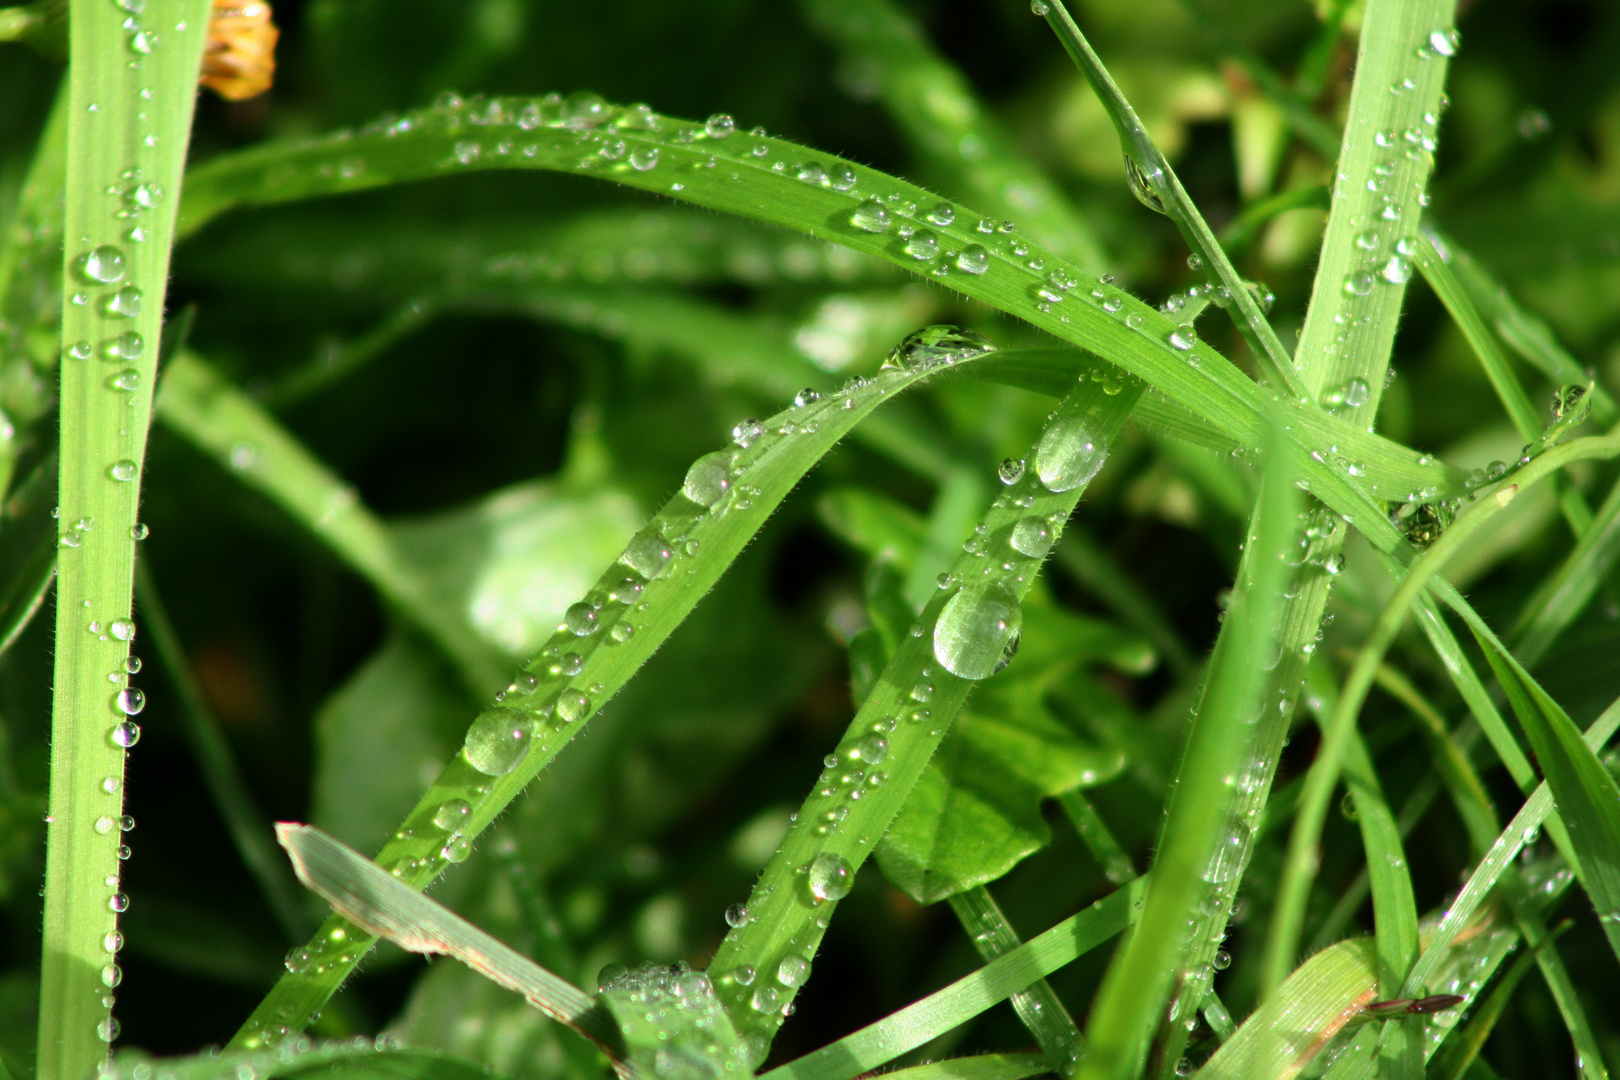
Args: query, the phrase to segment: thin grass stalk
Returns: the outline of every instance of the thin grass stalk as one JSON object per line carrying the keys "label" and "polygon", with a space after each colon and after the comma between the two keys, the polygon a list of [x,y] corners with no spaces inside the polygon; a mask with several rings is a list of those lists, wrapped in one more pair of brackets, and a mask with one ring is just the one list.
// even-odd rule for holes
{"label": "thin grass stalk", "polygon": [[125,751],[139,736],[133,717],[145,700],[136,688],[109,684],[109,676],[127,682],[137,510],[171,240],[209,7],[206,0],[157,0],[126,30],[127,14],[99,0],[72,0],[66,179],[66,269],[63,294],[59,496],[60,538],[37,1076],[42,1080],[79,1080],[103,1060],[117,1031],[110,990],[117,984],[118,914],[129,902],[118,888]]}

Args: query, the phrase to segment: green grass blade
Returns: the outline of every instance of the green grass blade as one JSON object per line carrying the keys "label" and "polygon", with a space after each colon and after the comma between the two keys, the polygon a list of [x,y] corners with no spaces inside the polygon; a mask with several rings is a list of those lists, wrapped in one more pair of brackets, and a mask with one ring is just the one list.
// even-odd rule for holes
{"label": "green grass blade", "polygon": [[1138,927],[1105,976],[1086,1031],[1091,1046],[1076,1075],[1084,1080],[1135,1076],[1178,971],[1190,970],[1181,991],[1195,1006],[1208,989],[1213,970],[1188,966],[1184,958],[1194,950],[1185,928],[1198,925],[1197,915],[1207,893],[1224,894],[1239,878],[1254,824],[1248,819],[1228,814],[1229,788],[1249,749],[1253,721],[1270,707],[1261,694],[1278,652],[1283,593],[1289,588],[1292,569],[1282,560],[1298,516],[1292,462],[1278,437],[1268,454],[1256,523],[1245,547],[1245,565],[1224,625],[1233,628],[1218,639],[1206,679],[1206,692],[1190,733],[1151,875],[1153,880]]}
{"label": "green grass blade", "polygon": [[1620,959],[1620,786],[1582,739],[1582,733],[1565,712],[1516,664],[1487,648],[1485,652],[1530,742],[1568,834],[1582,884],[1592,902],[1613,950]]}
{"label": "green grass blade", "polygon": [[1465,1028],[1451,1037],[1433,1062],[1427,1075],[1432,1080],[1461,1080],[1479,1054],[1495,1027],[1522,978],[1527,974],[1542,952],[1574,924],[1567,920],[1519,956],[1498,982],[1486,999],[1473,1013]]}
{"label": "green grass blade", "polygon": [[146,562],[136,564],[136,603],[157,657],[179,699],[181,721],[195,761],[238,854],[258,886],[286,938],[293,942],[308,934],[311,921],[302,909],[303,896],[275,845],[268,818],[258,807],[212,712],[187,663],[185,652],[169,619]]}
{"label": "green grass blade", "polygon": [[1020,1080],[1049,1071],[1050,1066],[1043,1054],[994,1054],[946,1060],[885,1073],[885,1077],[891,1077],[897,1080]]}
{"label": "green grass blade", "polygon": [[[1507,344],[1556,384],[1585,384],[1590,377],[1586,369],[1564,349],[1553,332],[1542,320],[1525,310],[1482,264],[1452,238],[1430,225],[1430,230],[1440,241],[1449,257],[1449,263],[1472,299]],[[1600,384],[1592,390],[1593,412],[1599,421],[1609,425],[1620,418],[1620,411],[1611,395]]]}
{"label": "green grass blade", "polygon": [[1609,575],[1620,552],[1620,483],[1617,483],[1593,517],[1590,525],[1579,537],[1573,550],[1530,598],[1509,637],[1516,642],[1515,653],[1527,668],[1534,668],[1546,654],[1558,637],[1585,609]]}
{"label": "green grass blade", "polygon": [[159,1074],[171,1080],[234,1080],[243,1075],[266,1078],[325,1080],[476,1080],[480,1077],[500,1077],[480,1065],[429,1051],[386,1049],[390,1042],[385,1038],[375,1041],[362,1039],[337,1042],[295,1045],[260,1051],[210,1051],[188,1057],[154,1059],[139,1051],[120,1051],[109,1064],[104,1074],[107,1080],[137,1080]]}
{"label": "green grass blade", "polygon": [[[1291,966],[1298,945],[1309,887],[1318,865],[1320,836],[1347,747],[1355,732],[1356,719],[1386,654],[1416,597],[1474,531],[1511,502],[1516,490],[1506,489],[1463,516],[1418,560],[1379,615],[1374,627],[1361,649],[1323,734],[1322,743],[1309,774],[1290,838],[1274,916],[1266,944],[1262,984],[1269,989],[1281,984]],[[1380,982],[1399,977],[1405,972],[1380,970]]]}
{"label": "green grass blade", "polygon": [[1203,1080],[1281,1080],[1298,1074],[1351,1020],[1363,1006],[1377,998],[1376,952],[1372,939],[1352,939],[1317,953],[1298,967],[1280,987],[1229,1038],[1197,1074]]}
{"label": "green grass blade", "polygon": [[[760,1060],[797,989],[798,981],[768,982],[784,962],[812,959],[836,904],[901,807],[974,685],[989,674],[1006,643],[1011,619],[1023,620],[1020,606],[1046,551],[1033,556],[1012,545],[1013,526],[1029,520],[1056,533],[1072,512],[1106,449],[1118,434],[1140,392],[1140,385],[1085,379],[1053,414],[1025,472],[995,500],[948,572],[947,587],[936,590],[850,724],[828,766],[746,902],[750,921],[730,931],[710,967],[719,995]],[[1086,467],[1071,473],[1062,464],[1070,451],[1081,451]],[[837,828],[823,832],[816,824],[834,821]],[[1051,490],[1041,478],[1044,473],[1060,491]]]}
{"label": "green grass blade", "polygon": [[496,657],[461,622],[429,600],[425,588],[395,550],[385,528],[358,499],[356,492],[318,461],[264,409],[222,377],[196,354],[182,351],[165,370],[156,406],[158,419],[247,484],[267,496],[362,575],[394,607],[428,635],[455,664],[469,690],[481,699],[500,686],[505,673]]}
{"label": "green grass blade", "polygon": [[276,825],[277,838],[289,855],[300,882],[326,900],[350,922],[411,952],[453,956],[490,980],[523,996],[530,1004],[596,1042],[616,1058],[622,1056],[618,1029],[590,994],[527,959],[435,901],[410,888],[383,869],[312,826],[282,822]]}
{"label": "green grass blade", "polygon": [[44,539],[0,596],[0,655],[4,654],[18,639],[40,609],[55,577],[59,539],[53,534]]}
{"label": "green grass blade", "polygon": [[[885,401],[940,370],[938,364],[920,363],[885,371],[847,390],[793,407],[752,428],[739,425],[736,445],[698,459],[683,486],[588,592],[576,624],[585,634],[563,627],[469,730],[467,743],[420,800],[375,860],[420,890],[467,854],[473,841],[635,673],[694,608],[789,491],[852,428]],[[373,943],[361,930],[334,917],[303,948],[289,955],[290,968],[237,1034],[235,1044],[249,1048],[275,1042],[319,1010]],[[974,363],[972,352],[951,362]]]}
{"label": "green grass blade", "polygon": [[764,1080],[850,1080],[925,1044],[1108,941],[1136,920],[1146,881],[1140,878],[967,976],[877,1022],[813,1052],[760,1075]]}
{"label": "green grass blade", "polygon": [[[127,903],[117,888],[125,749],[137,737],[128,714],[140,711],[133,689],[109,686],[108,672],[123,672],[134,632],[131,616],[134,537],[172,234],[209,6],[204,0],[156,0],[125,30],[126,13],[99,0],[73,0],[67,119],[64,303],[62,307],[59,496],[63,546],[59,551],[37,1077],[41,1080],[79,1080],[104,1060],[115,1030],[109,1004],[119,909]],[[136,175],[152,199],[135,194]],[[128,201],[135,217],[115,216]]]}
{"label": "green grass blade", "polygon": [[1052,180],[1024,155],[976,95],[963,75],[931,46],[920,27],[890,0],[804,0],[802,5],[815,28],[837,45],[846,67],[875,75],[877,92],[899,128],[943,182],[977,206],[1017,222],[1038,243],[1093,274],[1101,274],[1109,264],[1094,231]]}
{"label": "green grass blade", "polygon": [[[1544,782],[1538,785],[1475,869],[1457,896],[1447,907],[1445,915],[1425,945],[1425,949],[1403,985],[1403,996],[1416,994],[1429,984],[1460,931],[1472,924],[1482,905],[1527,842],[1536,835],[1553,810],[1553,800],[1548,785]],[[1620,700],[1616,700],[1591,726],[1583,737],[1586,746],[1594,753],[1603,747],[1620,727]]]}
{"label": "green grass blade", "polygon": [[1200,262],[1225,292],[1228,308],[1236,308],[1232,318],[1268,372],[1292,396],[1309,401],[1309,395],[1292,358],[1261,311],[1255,295],[1237,273],[1223,249],[1169,165],[1060,0],[1041,0],[1039,10],[1093,87],[1118,131],[1133,185],[1145,183],[1159,210],[1173,219]]}
{"label": "green grass blade", "polygon": [[[1050,1067],[1060,1075],[1069,1073],[1083,1051],[1083,1041],[1075,1022],[1048,982],[1043,979],[1012,995],[1010,1001],[1022,1022],[1041,1048]],[[986,887],[979,886],[952,895],[947,900],[981,958],[989,962],[1017,948],[1022,942]]]}
{"label": "green grass blade", "polygon": [[1108,880],[1117,885],[1122,885],[1136,876],[1134,864],[1095,809],[1078,788],[1059,795],[1057,801],[1096,860]]}
{"label": "green grass blade", "polygon": [[[1184,350],[1169,343],[1177,324],[1157,310],[962,207],[944,204],[950,225],[936,195],[903,181],[767,136],[708,136],[703,126],[575,96],[571,107],[546,100],[498,99],[414,113],[393,125],[291,145],[271,145],[217,159],[193,172],[183,213],[191,230],[232,207],[270,204],[490,168],[546,169],[597,175],[663,195],[784,226],[865,252],[1002,310],[1121,366],[1247,448],[1258,448],[1264,436],[1269,395],[1229,361],[1201,341]],[[1361,491],[1374,498],[1445,497],[1466,491],[1462,472],[1365,432],[1366,426],[1295,402],[1285,427],[1306,451],[1318,454],[1302,465],[1318,492]]]}

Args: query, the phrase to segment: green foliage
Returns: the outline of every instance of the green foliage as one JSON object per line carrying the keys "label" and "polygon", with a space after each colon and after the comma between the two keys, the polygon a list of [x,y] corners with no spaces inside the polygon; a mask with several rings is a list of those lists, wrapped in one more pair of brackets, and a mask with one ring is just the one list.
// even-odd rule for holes
{"label": "green foliage", "polygon": [[284,3],[275,88],[256,100],[192,105],[197,57],[251,59],[264,25],[193,0],[53,0],[0,11],[0,867],[0,1080],[452,1080],[854,1078],[885,1068],[908,1080],[1536,1076],[1572,1050],[1582,1080],[1607,1080],[1620,923],[1616,520],[1614,189],[1620,180],[1614,5],[1422,0],[995,4],[914,0],[546,5],[530,0]]}

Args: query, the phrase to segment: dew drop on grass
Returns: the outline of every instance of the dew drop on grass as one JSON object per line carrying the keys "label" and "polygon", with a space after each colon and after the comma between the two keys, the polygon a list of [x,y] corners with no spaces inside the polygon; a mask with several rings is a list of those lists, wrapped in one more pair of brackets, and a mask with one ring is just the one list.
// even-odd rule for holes
{"label": "dew drop on grass", "polygon": [[139,725],[131,721],[123,721],[113,727],[109,734],[110,741],[116,746],[126,749],[131,748],[138,743],[141,733],[141,729]]}
{"label": "dew drop on grass", "polygon": [[126,285],[108,296],[103,303],[103,313],[110,318],[135,318],[141,313],[143,296],[141,290],[131,285]]}
{"label": "dew drop on grass", "polygon": [[441,849],[440,854],[446,861],[455,864],[464,863],[471,853],[472,847],[468,839],[458,834],[448,839]]}
{"label": "dew drop on grass", "polygon": [[1005,458],[997,469],[999,480],[1005,485],[1015,484],[1023,475],[1026,467],[1023,459]]}
{"label": "dew drop on grass", "polygon": [[531,724],[519,711],[509,708],[493,708],[482,713],[468,729],[462,752],[467,762],[479,772],[489,776],[502,776],[515,769],[526,753],[531,737]]}
{"label": "dew drop on grass", "polygon": [[775,988],[768,986],[762,986],[753,993],[751,1000],[751,1006],[756,1012],[767,1013],[774,1012],[781,1004],[781,992]]}
{"label": "dew drop on grass", "polygon": [[728,138],[734,134],[736,125],[732,115],[717,113],[709,117],[705,123],[705,132],[711,139],[723,139]]}
{"label": "dew drop on grass", "polygon": [[111,816],[102,816],[95,821],[93,826],[97,834],[102,835],[107,835],[113,832],[116,826],[116,822]]}
{"label": "dew drop on grass", "polygon": [[140,713],[145,707],[145,696],[143,692],[133,687],[127,687],[116,695],[114,702],[115,706],[119,711],[128,716],[134,716]]}
{"label": "dew drop on grass", "polygon": [[1429,35],[1428,42],[1430,48],[1437,54],[1444,57],[1454,56],[1460,44],[1460,35],[1457,30],[1449,28],[1434,31]]}
{"label": "dew drop on grass", "polygon": [[109,632],[117,640],[125,642],[132,641],[136,635],[136,627],[132,620],[126,619],[114,619],[108,625]]}
{"label": "dew drop on grass", "polygon": [[440,805],[433,818],[433,825],[446,832],[455,833],[461,831],[471,815],[472,808],[466,801],[459,799],[451,799]]}
{"label": "dew drop on grass", "polygon": [[751,966],[745,965],[734,970],[732,974],[737,984],[744,986],[750,986],[755,981],[756,975],[756,970]]}
{"label": "dew drop on grass", "polygon": [[795,954],[789,954],[780,961],[777,968],[777,981],[788,988],[798,988],[805,982],[810,972],[811,966],[809,961],[805,957]]}
{"label": "dew drop on grass", "polygon": [[802,182],[819,186],[825,183],[827,178],[825,170],[819,163],[811,161],[800,164],[795,171],[795,177]]}
{"label": "dew drop on grass", "polygon": [[1364,297],[1370,295],[1374,284],[1374,279],[1371,273],[1364,271],[1354,271],[1346,276],[1343,287],[1346,294],[1351,296]]}
{"label": "dew drop on grass", "polygon": [[589,714],[591,707],[591,699],[585,692],[574,690],[563,692],[557,703],[556,708],[557,716],[565,722],[572,723],[584,718]]}
{"label": "dew drop on grass", "polygon": [[1403,284],[1410,280],[1412,273],[1412,263],[1406,258],[1398,254],[1391,256],[1380,271],[1380,276],[1390,284]]}
{"label": "dew drop on grass", "polygon": [[[705,455],[697,459],[688,470],[681,491],[690,500],[700,506],[711,507],[728,492],[732,484],[732,470],[735,458],[734,450],[722,450]],[[816,393],[811,391],[801,391],[799,397]]]}
{"label": "dew drop on grass", "polygon": [[117,1039],[121,1031],[120,1022],[115,1018],[110,1016],[99,1021],[96,1027],[96,1034],[103,1042],[110,1043]]}
{"label": "dew drop on grass", "polygon": [[851,212],[851,223],[857,228],[870,233],[879,234],[886,232],[892,223],[888,210],[876,198],[868,198]]}
{"label": "dew drop on grass", "polygon": [[887,757],[889,750],[888,740],[877,734],[866,735],[858,741],[851,750],[850,755],[852,759],[866,764],[873,765],[880,763]]}
{"label": "dew drop on grass", "polygon": [[1009,644],[1019,633],[1022,623],[1022,614],[1018,599],[1008,587],[998,582],[966,585],[947,601],[935,624],[933,639],[934,656],[946,670],[959,677],[972,680],[985,679],[996,671]]}
{"label": "dew drop on grass", "polygon": [[751,920],[751,915],[747,907],[742,904],[735,904],[728,907],[724,913],[724,918],[728,926],[735,928],[739,928],[748,924]]}
{"label": "dew drop on grass", "polygon": [[911,258],[918,261],[925,261],[937,257],[939,250],[937,237],[932,231],[924,229],[914,232],[905,243],[903,251]]}
{"label": "dew drop on grass", "polygon": [[302,974],[309,970],[314,960],[309,948],[298,946],[289,950],[284,959],[284,966],[288,972],[295,975]]}
{"label": "dew drop on grass", "polygon": [[1053,541],[1052,529],[1048,522],[1039,517],[1029,516],[1019,520],[1013,527],[1009,539],[1010,546],[1019,553],[1033,559],[1043,559],[1050,549]]}
{"label": "dew drop on grass", "polygon": [[138,466],[133,460],[125,459],[114,463],[108,470],[109,475],[114,481],[125,482],[132,481],[137,476]]}
{"label": "dew drop on grass", "polygon": [[125,272],[125,255],[121,249],[113,245],[101,245],[82,255],[75,262],[75,271],[80,278],[89,284],[112,284],[121,280]]}
{"label": "dew drop on grass", "polygon": [[989,251],[981,244],[970,244],[963,249],[956,259],[956,265],[962,271],[973,274],[982,274],[987,271],[990,259]]}
{"label": "dew drop on grass", "polygon": [[609,636],[613,642],[621,644],[630,640],[635,632],[634,626],[627,621],[620,620],[610,629]]}
{"label": "dew drop on grass", "polygon": [[600,624],[600,614],[597,608],[587,602],[582,601],[571,605],[565,613],[564,623],[570,633],[582,637],[588,636],[596,632]]}
{"label": "dew drop on grass", "polygon": [[1105,462],[1108,452],[1108,443],[1093,432],[1085,415],[1065,412],[1049,424],[1037,447],[1035,464],[1037,475],[1045,487],[1054,492],[1066,492],[1081,486],[1093,478]]}
{"label": "dew drop on grass", "polygon": [[89,341],[79,340],[67,348],[68,357],[79,360],[89,359],[93,354],[93,347]]}
{"label": "dew drop on grass", "polygon": [[648,581],[661,573],[673,555],[670,545],[654,528],[647,528],[633,537],[619,561]]}
{"label": "dew drop on grass", "polygon": [[1198,341],[1196,329],[1191,323],[1183,323],[1174,328],[1167,336],[1167,342],[1175,349],[1179,351],[1188,351],[1194,348]]}
{"label": "dew drop on grass", "polygon": [[659,159],[659,151],[657,147],[639,146],[630,152],[628,160],[632,168],[637,171],[644,172],[653,170],[657,166]]}
{"label": "dew drop on grass", "polygon": [[853,886],[854,872],[847,861],[836,853],[824,852],[815,857],[807,867],[808,888],[817,901],[837,901],[847,896]]}
{"label": "dew drop on grass", "polygon": [[106,964],[101,970],[101,980],[104,986],[110,989],[115,988],[122,982],[122,970],[115,964]]}
{"label": "dew drop on grass", "polygon": [[802,408],[821,401],[821,394],[812,387],[803,388],[795,395],[794,402],[795,407]]}
{"label": "dew drop on grass", "polygon": [[127,894],[115,893],[108,899],[108,909],[116,913],[122,913],[128,910],[129,904]]}
{"label": "dew drop on grass", "polygon": [[132,392],[138,389],[140,385],[140,375],[133,367],[119,372],[109,378],[108,383],[110,388],[126,392]]}

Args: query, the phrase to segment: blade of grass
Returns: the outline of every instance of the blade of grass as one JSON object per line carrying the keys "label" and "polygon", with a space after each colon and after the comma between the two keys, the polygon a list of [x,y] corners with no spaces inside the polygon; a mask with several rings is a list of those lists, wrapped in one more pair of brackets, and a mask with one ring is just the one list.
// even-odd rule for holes
{"label": "blade of grass", "polygon": [[[1092,474],[1083,469],[1073,482],[1052,465],[1079,450],[1094,465],[1118,433],[1139,394],[1141,385],[1084,379],[1056,410],[1030,459],[1033,464],[995,500],[948,572],[947,587],[936,590],[848,727],[828,766],[752,891],[746,905],[751,920],[727,934],[710,967],[718,993],[757,1059],[761,1059],[799,982],[765,982],[786,961],[812,959],[836,904],[902,805],[975,683],[988,675],[1021,618],[1018,608],[1042,562],[1012,546],[1011,531],[1020,520],[1043,522],[1055,534],[1070,517]],[[823,834],[813,823],[838,821],[836,830]],[[1052,491],[1040,477],[1044,472],[1061,491]]]}
{"label": "blade of grass", "polygon": [[1055,183],[1019,149],[976,96],[966,78],[931,46],[921,28],[890,0],[803,0],[802,6],[814,27],[838,46],[845,67],[874,77],[877,94],[901,131],[944,182],[976,205],[1015,221],[1041,244],[1094,275],[1108,268],[1106,255],[1092,228]]}
{"label": "blade of grass", "polygon": [[1118,131],[1129,172],[1150,190],[1159,210],[1172,218],[1203,266],[1226,291],[1228,310],[1235,308],[1232,319],[1268,372],[1292,397],[1311,400],[1292,359],[1261,311],[1254,293],[1247,287],[1169,165],[1060,0],[1041,0],[1041,12],[1071,57],[1088,79]]}
{"label": "blade of grass", "polygon": [[992,1054],[946,1060],[889,1072],[883,1075],[900,1080],[1019,1080],[1050,1071],[1050,1065],[1042,1054]]}
{"label": "blade of grass", "polygon": [[[663,195],[799,230],[873,255],[1014,315],[1135,374],[1248,449],[1261,445],[1269,396],[1229,361],[1201,341],[1183,350],[1168,341],[1177,324],[1156,309],[1086,274],[993,222],[950,204],[950,226],[927,216],[939,199],[919,187],[779,139],[762,136],[708,136],[703,126],[574,96],[571,104],[521,99],[469,102],[409,115],[390,128],[344,133],[301,144],[272,145],[220,158],[193,172],[183,213],[189,230],[232,207],[275,203],[487,168],[550,169],[605,177]],[[1436,498],[1462,493],[1464,475],[1425,456],[1366,433],[1365,426],[1297,404],[1289,420],[1290,436],[1321,457],[1303,463],[1316,491],[1327,493],[1363,487],[1375,499],[1433,490]]]}
{"label": "blade of grass", "polygon": [[1620,483],[1616,483],[1567,557],[1537,589],[1526,604],[1509,637],[1516,642],[1515,653],[1527,668],[1534,668],[1561,634],[1584,610],[1609,576],[1620,553]]}
{"label": "blade of grass", "polygon": [[1620,785],[1583,740],[1581,732],[1564,711],[1508,657],[1504,659],[1488,648],[1485,652],[1534,751],[1569,837],[1581,883],[1592,903],[1612,948],[1620,959]]}
{"label": "blade of grass", "polygon": [[984,967],[899,1011],[822,1048],[761,1074],[761,1080],[850,1080],[927,1043],[1111,939],[1136,921],[1146,882],[1140,878]]}
{"label": "blade of grass", "polygon": [[[412,887],[420,890],[468,853],[472,842],[642,665],[697,604],[798,480],[874,408],[941,369],[941,363],[901,363],[867,381],[787,410],[754,427],[739,424],[737,445],[700,458],[689,473],[687,482],[597,582],[575,621],[585,635],[563,627],[470,728],[464,749],[444,769],[376,859]],[[256,1009],[233,1041],[248,1048],[281,1040],[323,1005],[373,943],[363,931],[334,917],[320,929],[305,948],[290,954],[289,970]],[[976,346],[944,363],[970,363],[983,352]]]}
{"label": "blade of grass", "polygon": [[[1048,982],[1042,978],[1012,995],[1010,1001],[1021,1021],[1040,1047],[1050,1067],[1061,1076],[1069,1073],[1083,1051],[1083,1041],[1076,1024]],[[1017,948],[1022,942],[986,887],[979,886],[951,895],[948,902],[981,958],[988,962]]]}
{"label": "blade of grass", "polygon": [[1134,865],[1091,804],[1078,788],[1057,796],[1057,801],[1096,860],[1108,880],[1117,885],[1122,885],[1136,876]]}
{"label": "blade of grass", "polygon": [[[1206,691],[1188,741],[1168,812],[1143,914],[1136,931],[1112,962],[1097,996],[1087,1030],[1090,1049],[1076,1074],[1082,1080],[1098,1080],[1137,1074],[1177,972],[1185,970],[1188,926],[1196,927],[1198,908],[1209,883],[1223,890],[1239,878],[1253,826],[1249,819],[1227,815],[1228,787],[1250,749],[1252,723],[1270,707],[1263,695],[1268,670],[1276,666],[1282,597],[1289,588],[1293,570],[1282,559],[1297,517],[1293,469],[1281,438],[1276,439],[1267,456],[1259,508],[1245,551],[1245,566],[1227,618],[1206,675]],[[1195,1007],[1208,990],[1213,970],[1200,967],[1183,976],[1184,989]]]}
{"label": "blade of grass", "polygon": [[1573,926],[1573,920],[1566,920],[1520,955],[1497,983],[1488,997],[1473,1013],[1465,1028],[1450,1039],[1434,1060],[1427,1074],[1432,1080],[1461,1080],[1484,1046],[1525,974],[1530,970],[1543,950],[1549,948],[1557,938]]}
{"label": "blade of grass", "polygon": [[0,655],[4,654],[18,639],[40,609],[55,577],[59,539],[53,534],[45,537],[15,577],[8,584],[4,593],[0,598]]}
{"label": "blade of grass", "polygon": [[294,942],[311,932],[311,924],[301,905],[302,896],[275,844],[267,816],[258,807],[213,714],[197,684],[146,562],[137,562],[135,585],[137,606],[157,656],[179,700],[183,730],[199,770],[240,858],[258,885],[263,896],[287,939]]}
{"label": "blade of grass", "polygon": [[[72,0],[63,236],[69,237],[63,299],[58,500],[64,532],[59,553],[37,1073],[39,1080],[79,1080],[104,1060],[116,1030],[110,1007],[119,912],[127,903],[117,883],[125,750],[139,735],[130,718],[144,701],[131,689],[111,693],[107,673],[124,671],[135,626],[130,620],[140,464],[144,455],[172,234],[208,10],[207,0],[157,0],[125,30],[126,13],[97,0]],[[142,210],[132,175],[157,202]],[[136,217],[114,216],[128,198]]]}
{"label": "blade of grass", "polygon": [[481,700],[500,685],[504,674],[498,660],[461,621],[431,602],[416,575],[399,557],[383,524],[360,502],[355,491],[318,461],[258,404],[219,375],[195,353],[183,350],[166,368],[156,406],[158,419],[245,483],[268,497],[359,572],[393,606],[424,632],[455,663],[469,691]]}
{"label": "blade of grass", "polygon": [[276,837],[289,856],[300,882],[334,906],[348,921],[411,952],[452,956],[492,981],[523,996],[531,1005],[595,1042],[617,1062],[624,1054],[618,1028],[593,996],[528,959],[313,826],[283,822],[276,825]]}

